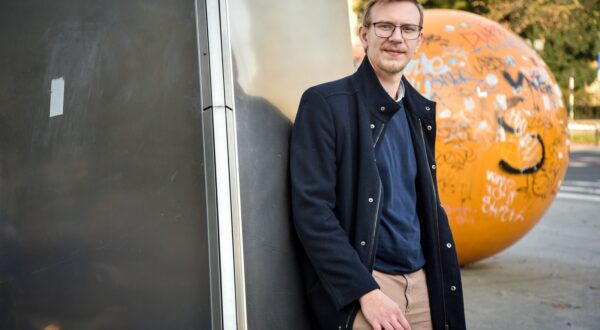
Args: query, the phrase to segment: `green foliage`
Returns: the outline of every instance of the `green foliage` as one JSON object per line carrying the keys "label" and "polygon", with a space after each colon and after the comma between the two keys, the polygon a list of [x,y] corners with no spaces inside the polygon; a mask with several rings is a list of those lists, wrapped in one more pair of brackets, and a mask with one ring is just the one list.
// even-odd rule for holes
{"label": "green foliage", "polygon": [[571,134],[571,135],[570,139],[572,143],[576,143],[593,144],[591,143],[597,144],[598,142],[598,137],[592,132],[587,132],[584,134]]}
{"label": "green foliage", "polygon": [[452,0],[446,0],[448,1],[440,0],[426,0],[421,2],[425,8],[442,8],[449,9],[466,10],[470,10],[469,1],[459,0],[460,1]]}
{"label": "green foliage", "polygon": [[572,74],[575,78],[576,104],[587,103],[587,94],[583,92],[583,87],[591,83],[596,78],[596,70],[591,66],[600,50],[600,0],[516,0],[512,1],[486,0],[487,12],[484,16],[499,22],[524,38],[531,40],[540,39],[545,41],[543,50],[540,54],[555,76],[567,100],[569,79]]}
{"label": "green foliage", "polygon": [[352,9],[357,16],[359,20],[359,22],[362,18],[362,14],[366,5],[369,2],[365,0],[353,0],[353,4]]}
{"label": "green foliage", "polygon": [[580,120],[581,119],[585,120],[590,119],[600,119],[600,105],[595,106],[589,105],[581,105],[577,106],[577,104],[574,108],[574,115],[576,120]]}
{"label": "green foliage", "polygon": [[571,16],[572,21],[563,28],[554,31],[550,30],[541,31],[537,33],[533,32],[526,36],[530,38],[535,37],[546,39],[546,41],[542,56],[554,73],[561,86],[565,91],[568,87],[568,80],[570,75],[574,73],[575,81],[575,89],[581,89],[584,85],[589,84],[596,78],[596,70],[589,64],[594,61],[600,49],[600,1],[596,0],[591,1],[581,0],[582,6],[572,11]]}

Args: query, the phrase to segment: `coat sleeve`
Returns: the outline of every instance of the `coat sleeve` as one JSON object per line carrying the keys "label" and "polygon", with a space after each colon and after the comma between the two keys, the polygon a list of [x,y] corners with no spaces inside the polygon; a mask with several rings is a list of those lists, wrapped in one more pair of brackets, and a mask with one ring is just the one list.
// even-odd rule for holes
{"label": "coat sleeve", "polygon": [[293,219],[296,230],[303,247],[323,286],[338,310],[354,301],[367,292],[379,288],[368,269],[361,261],[356,251],[349,241],[349,236],[342,227],[334,211],[336,204],[336,128],[331,108],[324,98],[314,88],[306,91],[302,97],[292,132],[290,151],[290,163]]}

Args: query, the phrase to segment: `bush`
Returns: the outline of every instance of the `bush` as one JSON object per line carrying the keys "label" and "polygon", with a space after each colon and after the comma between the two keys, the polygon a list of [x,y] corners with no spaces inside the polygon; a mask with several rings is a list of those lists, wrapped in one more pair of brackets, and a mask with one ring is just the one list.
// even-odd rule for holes
{"label": "bush", "polygon": [[[574,113],[575,119],[600,119],[600,105],[581,105],[579,106],[575,106],[574,109]],[[567,111],[568,113],[568,108]]]}

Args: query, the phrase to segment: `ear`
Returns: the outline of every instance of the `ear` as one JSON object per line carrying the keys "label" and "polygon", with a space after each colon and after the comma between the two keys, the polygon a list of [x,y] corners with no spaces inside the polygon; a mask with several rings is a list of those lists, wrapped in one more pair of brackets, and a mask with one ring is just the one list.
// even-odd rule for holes
{"label": "ear", "polygon": [[415,51],[417,51],[421,45],[423,41],[424,36],[423,32],[421,32],[419,37],[418,40],[417,44],[415,48]]}
{"label": "ear", "polygon": [[363,26],[362,25],[359,29],[359,33],[358,33],[363,49],[366,49],[368,45],[368,34],[369,30],[367,27]]}

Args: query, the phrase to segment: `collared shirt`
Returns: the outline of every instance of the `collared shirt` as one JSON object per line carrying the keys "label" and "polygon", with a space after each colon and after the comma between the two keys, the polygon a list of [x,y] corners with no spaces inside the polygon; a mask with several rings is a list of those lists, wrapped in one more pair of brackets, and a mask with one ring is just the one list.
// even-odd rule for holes
{"label": "collared shirt", "polygon": [[405,91],[404,84],[402,80],[400,80],[399,89],[400,90],[401,88],[401,94],[396,100],[396,102],[400,104],[405,95]]}

